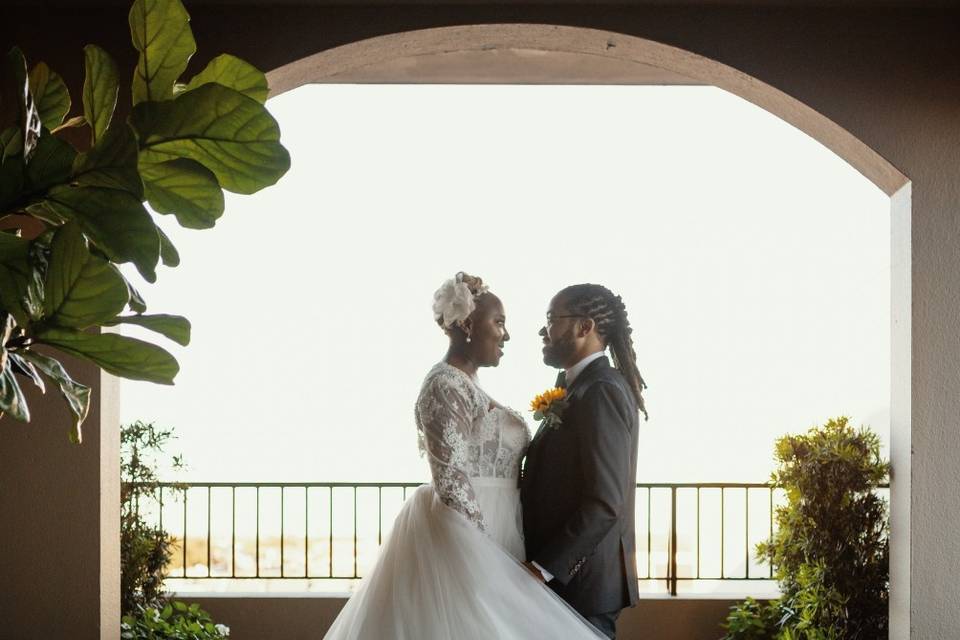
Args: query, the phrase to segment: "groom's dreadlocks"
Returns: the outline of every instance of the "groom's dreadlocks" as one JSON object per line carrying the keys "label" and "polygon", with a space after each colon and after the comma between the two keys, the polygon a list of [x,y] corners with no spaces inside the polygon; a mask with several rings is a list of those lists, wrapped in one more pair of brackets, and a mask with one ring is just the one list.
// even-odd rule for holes
{"label": "groom's dreadlocks", "polygon": [[606,345],[610,347],[614,365],[625,377],[630,386],[640,411],[647,417],[642,391],[646,385],[637,367],[631,328],[624,303],[619,295],[614,295],[608,288],[595,284],[580,284],[567,287],[560,292],[571,313],[591,318],[595,323],[598,334],[602,337]]}

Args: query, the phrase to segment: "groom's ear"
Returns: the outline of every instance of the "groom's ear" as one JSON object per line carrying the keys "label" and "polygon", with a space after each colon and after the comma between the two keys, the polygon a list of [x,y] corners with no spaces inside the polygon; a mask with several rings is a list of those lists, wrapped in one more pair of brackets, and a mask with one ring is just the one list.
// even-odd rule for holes
{"label": "groom's ear", "polygon": [[591,333],[595,328],[595,323],[592,318],[586,317],[578,320],[578,327],[577,336],[581,338],[585,337]]}

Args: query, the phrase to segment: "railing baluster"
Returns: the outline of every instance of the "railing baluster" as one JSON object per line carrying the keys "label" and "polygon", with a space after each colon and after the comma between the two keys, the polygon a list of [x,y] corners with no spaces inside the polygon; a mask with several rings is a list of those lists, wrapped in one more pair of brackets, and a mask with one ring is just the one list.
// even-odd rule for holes
{"label": "railing baluster", "polygon": [[725,489],[721,486],[721,533],[720,546],[721,566],[720,579],[724,579],[725,573],[725,493]]}
{"label": "railing baluster", "polygon": [[[773,497],[774,487],[769,487],[769,514],[770,518],[769,531],[770,540],[768,542],[772,541],[773,535],[774,510],[773,507]],[[773,565],[768,556],[767,561],[769,569],[769,577],[773,579]]]}
{"label": "railing baluster", "polygon": [[231,577],[236,577],[236,486],[231,487],[231,503],[232,507],[231,511],[232,515],[231,540]]}
{"label": "railing baluster", "polygon": [[378,547],[382,545],[382,487],[378,487],[378,539]]}
{"label": "railing baluster", "polygon": [[187,578],[187,511],[188,489],[185,489],[183,493],[184,500],[183,513],[183,547],[182,551],[183,565],[183,577]]}
{"label": "railing baluster", "polygon": [[353,578],[358,578],[357,570],[358,566],[357,562],[358,542],[358,538],[357,525],[358,521],[357,516],[357,488],[355,485],[353,488],[353,553],[354,567]]}
{"label": "railing baluster", "polygon": [[334,578],[333,567],[333,530],[334,526],[333,519],[333,486],[331,485],[329,489],[329,577]]}
{"label": "railing baluster", "polygon": [[285,487],[280,487],[281,507],[280,515],[281,523],[280,555],[280,576],[284,578],[285,562]]}
{"label": "railing baluster", "polygon": [[652,536],[651,507],[651,496],[652,490],[649,486],[647,489],[647,558],[647,579],[653,579],[651,568],[652,564],[651,560],[652,556]]}
{"label": "railing baluster", "polygon": [[701,553],[700,530],[700,515],[701,505],[700,507],[701,490],[699,486],[696,489],[696,554],[697,558],[696,571],[696,579],[700,579],[701,567]]}
{"label": "railing baluster", "polygon": [[309,578],[309,502],[308,497],[309,487],[304,484],[304,494],[305,498],[304,502],[305,510],[304,539],[304,578]]}
{"label": "railing baluster", "polygon": [[745,540],[744,544],[745,554],[745,579],[749,579],[749,568],[750,564],[749,551],[749,488],[745,488]]}
{"label": "railing baluster", "polygon": [[255,577],[260,578],[260,488],[259,484],[256,488],[256,527],[255,550],[256,559],[255,564]]}
{"label": "railing baluster", "polygon": [[207,489],[207,558],[206,562],[207,572],[207,578],[211,577],[211,522],[212,500],[211,496],[212,492],[212,486],[208,486]]}
{"label": "railing baluster", "polygon": [[670,596],[677,596],[677,486],[671,487],[671,522],[670,545],[670,552],[668,572],[669,586]]}

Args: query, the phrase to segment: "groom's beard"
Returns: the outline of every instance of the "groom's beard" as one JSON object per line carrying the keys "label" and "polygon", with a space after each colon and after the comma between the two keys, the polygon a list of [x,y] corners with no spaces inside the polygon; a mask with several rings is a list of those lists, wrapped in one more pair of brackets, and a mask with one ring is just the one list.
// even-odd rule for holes
{"label": "groom's beard", "polygon": [[557,368],[562,368],[565,362],[568,362],[577,349],[574,340],[573,328],[570,328],[566,333],[543,347],[543,360],[546,365]]}

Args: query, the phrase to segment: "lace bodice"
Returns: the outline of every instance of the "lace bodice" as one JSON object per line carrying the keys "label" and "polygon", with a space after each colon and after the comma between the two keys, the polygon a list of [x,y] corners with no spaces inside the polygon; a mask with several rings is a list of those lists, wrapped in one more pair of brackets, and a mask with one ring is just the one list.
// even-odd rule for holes
{"label": "lace bodice", "polygon": [[471,483],[472,478],[499,478],[516,479],[521,458],[530,442],[530,433],[524,420],[517,412],[495,402],[478,385],[475,379],[459,369],[442,362],[434,366],[426,376],[416,404],[415,415],[421,452],[428,456],[435,490],[442,501],[484,529],[484,520]]}

